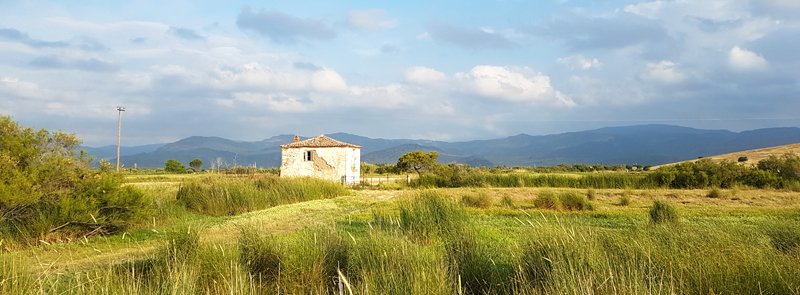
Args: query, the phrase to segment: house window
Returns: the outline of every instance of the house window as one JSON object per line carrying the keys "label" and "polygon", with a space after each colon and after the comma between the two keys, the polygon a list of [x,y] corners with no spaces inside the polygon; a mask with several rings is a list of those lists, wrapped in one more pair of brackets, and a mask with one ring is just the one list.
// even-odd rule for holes
{"label": "house window", "polygon": [[311,151],[308,151],[304,152],[304,160],[307,161],[311,161],[312,159],[312,153]]}

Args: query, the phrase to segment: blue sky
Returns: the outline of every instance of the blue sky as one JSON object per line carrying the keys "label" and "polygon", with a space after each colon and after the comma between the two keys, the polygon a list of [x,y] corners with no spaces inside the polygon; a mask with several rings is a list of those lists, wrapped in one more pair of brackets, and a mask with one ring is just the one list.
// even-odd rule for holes
{"label": "blue sky", "polygon": [[0,112],[27,126],[75,133],[90,147],[116,143],[117,106],[124,106],[122,145],[134,145],[169,142],[195,135],[254,141],[281,134],[312,136],[324,133],[345,132],[372,137],[429,139],[450,141],[495,138],[523,133],[538,135],[635,124],[671,124],[708,129],[748,130],[769,127],[800,126],[800,0],[620,1],[212,1],[44,1],[0,0]]}

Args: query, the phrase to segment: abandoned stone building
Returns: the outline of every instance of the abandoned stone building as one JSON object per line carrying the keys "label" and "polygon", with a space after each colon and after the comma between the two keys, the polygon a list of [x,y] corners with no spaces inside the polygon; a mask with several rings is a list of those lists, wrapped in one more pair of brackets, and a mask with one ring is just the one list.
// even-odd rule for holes
{"label": "abandoned stone building", "polygon": [[282,158],[280,172],[280,177],[315,177],[340,182],[344,184],[354,184],[359,183],[361,146],[345,143],[322,135],[302,141],[295,134],[294,142],[280,146],[282,150]]}

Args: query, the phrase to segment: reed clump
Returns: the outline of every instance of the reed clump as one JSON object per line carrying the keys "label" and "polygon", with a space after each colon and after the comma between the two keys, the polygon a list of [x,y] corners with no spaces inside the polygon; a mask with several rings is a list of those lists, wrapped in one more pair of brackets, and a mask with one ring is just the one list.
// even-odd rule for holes
{"label": "reed clump", "polygon": [[347,194],[348,190],[340,184],[334,182],[313,178],[281,178],[273,176],[268,176],[263,178],[238,180],[216,179],[209,178],[203,181],[192,181],[182,184],[177,197],[187,208],[201,214],[218,216],[233,215],[259,210],[281,205],[320,199],[333,198]]}

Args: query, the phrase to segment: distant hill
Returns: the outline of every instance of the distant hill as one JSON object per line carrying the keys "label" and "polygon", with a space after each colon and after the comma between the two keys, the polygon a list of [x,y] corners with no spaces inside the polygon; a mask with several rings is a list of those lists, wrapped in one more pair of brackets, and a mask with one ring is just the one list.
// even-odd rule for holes
{"label": "distant hill", "polygon": [[[787,153],[791,153],[800,154],[800,143],[795,144],[783,145],[779,146],[756,149],[736,152],[706,157],[703,158],[709,158],[715,161],[721,161],[725,160],[739,163],[738,160],[741,157],[746,157],[748,161],[740,163],[756,165],[759,161],[767,158],[771,155],[780,156]],[[676,164],[678,163],[663,164],[662,166]],[[699,159],[694,159],[689,161],[692,162],[696,161]],[[653,169],[659,168],[658,166],[654,166]]]}
{"label": "distant hill", "polygon": [[[368,163],[395,163],[401,154],[416,150],[439,152],[439,163],[466,163],[472,166],[548,166],[564,163],[586,163],[658,165],[742,151],[800,143],[800,128],[772,128],[738,132],[723,130],[706,130],[667,125],[636,125],[638,126],[609,127],[592,130],[549,135],[535,136],[524,134],[495,139],[458,142],[400,139],[376,139],[345,133],[326,134],[331,138],[361,146],[362,161]],[[279,135],[256,142],[240,142],[217,137],[207,137],[193,136],[173,143],[123,148],[121,161],[127,167],[162,168],[167,159],[176,159],[185,164],[195,158],[202,159],[205,169],[218,160],[224,167],[239,166],[280,167],[280,145],[292,142],[294,135]],[[116,149],[110,147],[86,148],[92,155],[110,160],[115,157]]]}

